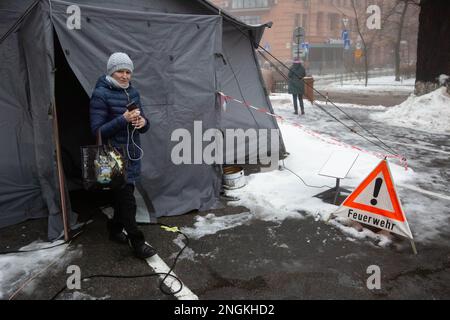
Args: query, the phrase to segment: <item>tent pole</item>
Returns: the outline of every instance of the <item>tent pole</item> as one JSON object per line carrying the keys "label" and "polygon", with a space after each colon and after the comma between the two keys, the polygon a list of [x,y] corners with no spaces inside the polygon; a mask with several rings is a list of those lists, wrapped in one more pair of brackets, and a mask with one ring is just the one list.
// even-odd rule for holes
{"label": "tent pole", "polygon": [[63,221],[64,231],[64,237],[65,241],[69,241],[69,235],[68,220],[66,200],[65,185],[63,168],[62,163],[62,159],[60,145],[59,133],[57,112],[56,108],[56,104],[54,102],[53,107],[53,118],[54,124],[53,122],[54,133],[56,148],[56,154],[57,162],[58,176],[60,191],[61,209]]}

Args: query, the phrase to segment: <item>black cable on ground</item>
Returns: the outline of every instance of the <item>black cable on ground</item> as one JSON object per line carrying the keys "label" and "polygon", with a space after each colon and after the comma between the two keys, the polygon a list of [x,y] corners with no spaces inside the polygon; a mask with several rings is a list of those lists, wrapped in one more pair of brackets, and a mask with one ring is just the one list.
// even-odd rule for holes
{"label": "black cable on ground", "polygon": [[[115,278],[122,279],[145,278],[159,276],[164,276],[160,283],[159,288],[162,293],[166,295],[174,295],[180,292],[183,288],[183,284],[181,280],[176,276],[170,273],[174,270],[179,258],[188,245],[190,239],[176,227],[172,227],[159,223],[156,224],[164,227],[173,232],[175,232],[184,236],[186,240],[184,247],[179,251],[167,273],[151,273],[139,275],[116,275],[100,274],[88,276],[81,279],[82,281],[84,280],[96,278]],[[174,279],[180,284],[180,288],[175,291],[167,291],[163,288],[164,282],[168,277],[172,277]],[[64,286],[55,294],[51,297],[51,301],[55,299],[68,288]]]}
{"label": "black cable on ground", "polygon": [[[148,273],[150,274],[134,275],[116,275],[100,274],[84,277],[80,280],[83,281],[88,279],[99,278],[109,278],[128,279],[143,278],[159,276],[164,275],[173,277],[175,280],[179,281],[179,282],[182,287],[182,282],[175,276],[171,274],[161,273]],[[67,286],[64,286],[53,296],[49,300],[54,300],[62,293],[67,289]],[[176,292],[172,293],[170,293],[167,295],[175,294],[181,291],[181,287],[180,290]],[[163,291],[163,293],[167,294],[167,293]]]}
{"label": "black cable on ground", "polygon": [[[184,246],[179,252],[175,258],[173,262],[171,267],[166,275],[160,283],[159,287],[161,291],[162,292],[167,295],[175,294],[181,291],[183,286],[182,282],[176,277],[171,274],[171,273],[174,269],[179,258],[188,245],[189,243],[189,239],[186,235],[176,228],[178,230],[175,232],[184,236],[186,240],[186,242]],[[163,290],[162,286],[164,282],[169,275],[175,278],[180,284],[180,289],[175,292],[171,293],[167,293],[167,292]],[[171,227],[164,224],[158,223],[156,224],[167,228],[171,228]]]}
{"label": "black cable on ground", "polygon": [[301,180],[305,186],[312,188],[314,188],[321,189],[326,187],[329,188],[334,188],[329,186],[328,185],[318,186],[313,186],[306,183],[303,178],[302,178],[297,174],[288,168],[283,164],[283,168],[287,170],[293,174]]}

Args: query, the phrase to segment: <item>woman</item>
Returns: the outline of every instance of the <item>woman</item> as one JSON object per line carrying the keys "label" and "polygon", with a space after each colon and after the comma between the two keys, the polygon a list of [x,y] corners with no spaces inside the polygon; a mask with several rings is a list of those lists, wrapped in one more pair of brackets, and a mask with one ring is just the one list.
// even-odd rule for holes
{"label": "woman", "polygon": [[[114,218],[108,222],[109,238],[116,242],[130,244],[136,257],[145,259],[154,255],[157,251],[146,242],[143,233],[139,230],[136,220],[136,201],[134,195],[135,183],[140,175],[140,158],[143,156],[139,136],[149,130],[149,122],[145,117],[141,106],[139,93],[130,83],[134,67],[133,63],[126,53],[116,52],[110,56],[107,65],[107,74],[102,76],[98,80],[90,101],[90,114],[91,130],[95,136],[99,130],[103,141],[107,141],[113,146],[126,148],[125,156],[127,158],[127,184],[122,189],[113,191],[114,201]],[[126,105],[135,104],[138,108],[129,112]]]}
{"label": "woman", "polygon": [[304,89],[304,82],[303,78],[306,76],[306,72],[299,59],[295,59],[291,67],[288,75],[289,81],[289,86],[288,91],[293,97],[294,107],[295,111],[294,113],[298,115],[298,109],[297,98],[300,103],[301,111],[302,116],[305,114],[304,109],[303,99]]}

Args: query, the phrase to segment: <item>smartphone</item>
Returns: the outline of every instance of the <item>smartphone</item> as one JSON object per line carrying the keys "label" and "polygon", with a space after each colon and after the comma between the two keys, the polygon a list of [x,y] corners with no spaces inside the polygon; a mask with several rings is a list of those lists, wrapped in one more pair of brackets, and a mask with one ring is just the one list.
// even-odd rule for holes
{"label": "smartphone", "polygon": [[130,102],[130,103],[126,105],[127,110],[131,112],[132,111],[136,109],[138,109],[138,105],[134,102]]}

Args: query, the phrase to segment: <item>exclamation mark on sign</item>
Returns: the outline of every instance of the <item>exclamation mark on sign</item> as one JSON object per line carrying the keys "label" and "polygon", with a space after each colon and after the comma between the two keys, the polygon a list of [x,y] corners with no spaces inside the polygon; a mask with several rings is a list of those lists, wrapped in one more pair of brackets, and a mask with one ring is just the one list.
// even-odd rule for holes
{"label": "exclamation mark on sign", "polygon": [[376,198],[378,197],[383,181],[383,179],[381,178],[377,178],[375,182],[375,186],[373,195],[374,197],[375,198],[371,200],[371,204],[374,206],[377,205],[377,201]]}

